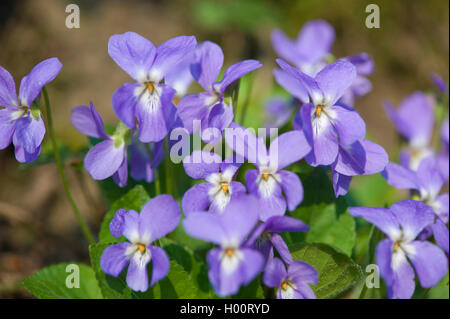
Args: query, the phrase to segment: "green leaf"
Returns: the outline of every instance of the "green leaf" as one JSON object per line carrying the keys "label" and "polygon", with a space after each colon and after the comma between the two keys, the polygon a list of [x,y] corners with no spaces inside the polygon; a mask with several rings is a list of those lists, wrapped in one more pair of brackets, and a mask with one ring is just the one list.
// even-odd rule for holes
{"label": "green leaf", "polygon": [[344,253],[350,257],[356,241],[355,223],[354,219],[348,212],[348,207],[345,198],[340,197],[336,199],[334,193],[331,182],[324,169],[320,168],[316,168],[307,177],[301,177],[305,192],[303,202],[291,215],[304,221],[311,228],[306,234],[294,233],[285,235],[289,243],[296,243],[304,241],[311,243],[322,243],[327,244]]}
{"label": "green leaf", "polygon": [[449,273],[447,273],[447,275],[443,277],[439,283],[435,286],[430,289],[426,296],[427,299],[449,299]]}
{"label": "green leaf", "polygon": [[214,298],[215,295],[211,288],[208,277],[208,270],[207,266],[197,254],[188,247],[184,246],[169,239],[165,238],[161,240],[162,246],[169,256],[169,258],[181,266],[189,275],[191,281],[195,283],[198,289],[197,294],[197,298]]}
{"label": "green leaf", "polygon": [[[103,298],[94,273],[93,269],[87,265],[74,263],[62,263],[47,267],[26,278],[23,282],[24,286],[36,297],[42,299],[99,299]],[[79,281],[75,278],[79,274]],[[76,283],[79,283],[79,287],[77,287]]]}
{"label": "green leaf", "polygon": [[122,208],[128,210],[132,209],[140,213],[141,208],[151,199],[148,194],[142,185],[138,185],[133,188],[127,193],[119,199],[112,204],[110,209],[105,216],[103,221],[101,227],[99,235],[99,242],[106,242],[111,243],[123,241],[123,237],[118,239],[112,236],[109,229],[109,225],[117,210]]}
{"label": "green leaf", "polygon": [[322,299],[335,297],[339,295],[355,285],[362,280],[363,276],[361,267],[344,254],[338,252],[331,247],[323,244],[298,244],[290,247],[293,259],[303,261],[311,265],[317,270],[319,277],[319,281],[317,285],[310,285],[317,297]]}

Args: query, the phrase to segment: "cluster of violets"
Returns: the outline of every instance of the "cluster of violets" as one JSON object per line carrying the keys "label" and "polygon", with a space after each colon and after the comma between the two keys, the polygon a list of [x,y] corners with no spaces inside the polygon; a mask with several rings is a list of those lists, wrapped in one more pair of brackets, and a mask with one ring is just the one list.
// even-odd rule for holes
{"label": "cluster of violets", "polygon": [[[213,145],[223,142],[235,153],[226,159],[211,152],[196,149],[182,161],[186,174],[197,181],[182,197],[183,226],[188,235],[217,245],[207,253],[209,280],[216,294],[223,297],[235,294],[260,274],[265,285],[276,289],[276,298],[316,298],[310,286],[319,282],[318,273],[311,265],[293,259],[287,245],[280,234],[286,232],[306,232],[310,227],[285,213],[295,210],[303,200],[303,187],[298,175],[287,169],[304,158],[309,165],[330,168],[336,197],[347,194],[353,176],[379,173],[395,188],[410,190],[411,198],[394,204],[389,208],[353,207],[349,212],[356,217],[362,217],[380,229],[387,236],[377,245],[376,260],[391,298],[411,298],[415,288],[415,272],[422,287],[428,288],[437,284],[448,271],[449,232],[448,228],[449,196],[439,192],[448,180],[449,142],[448,118],[441,126],[441,150],[436,153],[431,145],[434,122],[434,99],[419,91],[406,98],[397,109],[386,102],[386,112],[409,146],[401,151],[400,164],[389,162],[387,153],[382,147],[366,139],[365,122],[354,107],[356,99],[371,91],[371,84],[367,77],[373,72],[374,63],[367,53],[336,59],[330,52],[336,33],[326,21],[318,20],[306,23],[294,41],[276,29],[272,34],[272,44],[279,58],[273,72],[277,83],[292,95],[289,99],[272,98],[267,102],[268,127],[282,128],[292,119],[293,129],[275,138],[267,148],[265,137],[257,136],[234,121],[234,106],[228,87],[237,80],[262,66],[256,59],[242,61],[227,67],[219,81],[224,59],[220,46],[208,41],[198,43],[193,35],[175,37],[155,47],[149,40],[133,32],[111,36],[108,46],[109,56],[133,79],[116,90],[112,98],[112,106],[120,122],[113,130],[107,130],[93,104],[73,108],[71,121],[77,130],[97,140],[84,159],[84,168],[96,181],[111,177],[120,188],[127,184],[129,174],[135,180],[153,181],[158,167],[165,155],[164,143],[173,129],[183,128],[191,134],[199,132],[203,142]],[[179,204],[171,195],[163,194],[152,198],[139,212],[119,209],[109,225],[113,237],[127,239],[104,249],[100,264],[105,273],[116,277],[127,267],[126,283],[134,291],[145,291],[167,275],[171,266],[165,250],[153,243],[173,231],[182,219]],[[21,82],[18,99],[11,75],[0,66],[0,150],[13,143],[17,160],[21,162],[35,161],[46,130],[40,115],[40,93],[44,85],[53,80],[61,69],[60,61],[54,58],[41,62]],[[245,185],[235,180],[242,163],[238,157],[256,166],[245,172]],[[448,98],[448,89],[442,79],[434,78],[443,96]],[[189,87],[195,80],[204,91],[188,95]],[[205,134],[207,128],[214,128],[218,134]],[[198,132],[194,121],[200,121],[202,130]],[[151,281],[146,270],[152,262]],[[429,241],[432,236],[437,245]]]}

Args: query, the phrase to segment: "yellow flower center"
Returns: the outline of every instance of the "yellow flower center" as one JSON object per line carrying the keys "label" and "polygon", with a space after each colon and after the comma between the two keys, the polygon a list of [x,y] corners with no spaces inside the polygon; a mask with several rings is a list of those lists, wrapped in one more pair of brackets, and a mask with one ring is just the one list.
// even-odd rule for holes
{"label": "yellow flower center", "polygon": [[316,106],[315,112],[316,116],[320,116],[323,110],[324,106],[323,105],[320,105]]}
{"label": "yellow flower center", "polygon": [[287,281],[283,281],[281,285],[281,289],[285,291],[286,289],[287,291],[288,286],[288,282]]}
{"label": "yellow flower center", "polygon": [[234,253],[234,249],[230,248],[226,248],[228,249],[225,249],[225,255],[230,258],[232,257]]}
{"label": "yellow flower center", "polygon": [[400,246],[399,242],[395,242],[393,246],[393,249],[395,253],[399,248]]}
{"label": "yellow flower center", "polygon": [[141,243],[137,244],[139,252],[142,254],[145,253],[146,249],[146,246],[143,244],[139,244]]}
{"label": "yellow flower center", "polygon": [[263,173],[262,176],[264,180],[268,180],[268,179],[270,175],[269,173]]}
{"label": "yellow flower center", "polygon": [[180,97],[177,97],[177,96],[173,98],[173,103],[176,107],[180,101]]}
{"label": "yellow flower center", "polygon": [[150,83],[146,83],[146,86],[147,90],[151,93],[149,94],[153,94],[154,88],[155,88],[153,83],[149,82]]}
{"label": "yellow flower center", "polygon": [[229,184],[226,182],[222,182],[221,184],[221,188],[224,193],[227,194],[229,193]]}

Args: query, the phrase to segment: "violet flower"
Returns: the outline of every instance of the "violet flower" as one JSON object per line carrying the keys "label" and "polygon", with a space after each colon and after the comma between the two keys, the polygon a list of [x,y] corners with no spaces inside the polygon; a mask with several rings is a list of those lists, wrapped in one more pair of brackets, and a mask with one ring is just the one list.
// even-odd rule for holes
{"label": "violet flower", "polygon": [[[284,215],[287,207],[291,212],[298,206],[303,199],[303,187],[297,174],[283,169],[288,166],[298,161],[311,151],[304,135],[301,131],[291,131],[283,134],[276,138],[270,145],[268,151],[262,137],[258,138],[248,130],[234,123],[225,132],[225,140],[227,144],[238,156],[238,160],[245,158],[251,163],[255,164],[257,169],[248,170],[246,173],[246,183],[249,192],[257,196],[260,201],[260,206],[259,213],[261,221],[266,221],[269,217],[277,215]],[[283,190],[285,197],[281,194]]]}
{"label": "violet flower", "polygon": [[448,260],[442,250],[432,243],[415,239],[424,228],[433,222],[434,216],[432,209],[428,205],[412,200],[406,200],[393,204],[389,209],[373,207],[350,207],[350,214],[356,217],[362,217],[377,227],[388,237],[378,243],[376,250],[376,262],[380,269],[380,274],[387,285],[387,294],[389,298],[409,299],[413,295],[415,288],[415,279],[414,268],[422,287],[429,288],[436,285],[448,271]]}
{"label": "violet flower", "polygon": [[17,96],[15,83],[13,78],[7,70],[0,66],[0,150],[4,149],[13,143],[15,148],[15,156],[18,162],[32,162],[39,156],[43,139],[45,134],[45,127],[39,107],[39,99],[42,88],[56,77],[63,66],[57,58],[51,58],[41,62],[34,67],[28,75],[22,78],[19,90],[19,95]]}
{"label": "violet flower", "polygon": [[135,291],[140,291],[145,292],[148,288],[148,284],[147,263],[152,262],[153,266],[151,282],[152,286],[167,275],[170,267],[170,261],[165,251],[161,248],[157,246],[151,245],[154,241],[165,236],[171,232],[177,227],[181,216],[178,204],[170,195],[163,194],[155,197],[148,202],[142,209],[140,214],[133,210],[127,211],[121,209],[117,211],[110,224],[110,230],[112,235],[117,238],[123,235],[128,241],[115,244],[106,248],[101,256],[100,263],[101,269],[107,274],[116,277],[123,271],[125,267],[129,264],[127,272],[126,281],[128,286]]}
{"label": "violet flower", "polygon": [[285,263],[290,264],[293,260],[287,245],[283,239],[278,233],[287,232],[305,232],[309,230],[309,227],[300,220],[287,216],[272,216],[265,222],[257,226],[257,227],[247,241],[246,246],[254,248],[260,251],[265,258],[265,262],[269,262],[274,256],[273,248],[275,248]]}
{"label": "violet flower", "polygon": [[335,32],[332,26],[325,21],[321,20],[314,20],[306,23],[300,31],[296,40],[292,41],[280,30],[274,30],[272,33],[272,45],[279,57],[293,64],[301,71],[311,76],[315,76],[321,69],[327,65],[327,59],[331,52],[331,48],[335,38]]}
{"label": "violet flower", "polygon": [[391,162],[386,167],[382,175],[390,185],[400,189],[409,189],[415,191],[414,198],[421,201],[431,207],[435,215],[434,219],[421,237],[425,238],[433,233],[435,239],[439,246],[448,252],[449,250],[449,231],[446,225],[449,219],[449,193],[439,194],[439,193],[444,184],[444,180],[439,171],[434,157],[430,156],[422,160],[416,172],[412,170]]}
{"label": "violet flower", "polygon": [[206,183],[197,184],[185,192],[182,201],[182,208],[185,215],[195,212],[208,210],[212,212],[222,213],[232,198],[238,195],[246,192],[245,187],[240,182],[232,181],[237,172],[240,165],[233,163],[229,160],[222,161],[219,155],[212,153],[196,150],[189,156],[184,159],[183,164],[187,175],[194,179],[201,179],[206,181]]}
{"label": "violet flower", "polygon": [[[191,72],[194,78],[202,87],[206,92],[186,96],[180,102],[178,106],[178,114],[187,130],[192,133],[198,128],[193,126],[195,120],[201,121],[202,130],[209,128],[216,128],[222,133],[224,129],[230,125],[234,118],[233,107],[231,99],[224,98],[224,92],[228,86],[246,74],[262,66],[258,60],[245,60],[234,64],[228,67],[225,72],[221,81],[216,81],[222,67],[224,58],[222,50],[217,44],[207,41],[199,45],[196,51],[196,62],[191,65]],[[202,138],[205,142],[216,143],[222,136],[214,136],[210,137],[202,135]]]}
{"label": "violet flower", "polygon": [[[282,31],[276,30],[272,32],[272,43],[275,50],[279,57],[291,63],[298,69],[311,77],[315,77],[329,62],[332,59],[331,48],[335,38],[335,32],[332,26],[325,21],[321,20],[314,20],[305,24],[295,41],[290,40]],[[343,58],[353,64],[356,68],[356,76],[350,87],[341,97],[340,102],[348,106],[354,107],[355,97],[360,97],[371,91],[372,87],[371,82],[366,78],[373,73],[374,63],[367,53],[360,54]],[[276,79],[279,84],[287,89],[288,86],[292,86],[291,76],[289,73],[279,69],[274,69],[274,74]],[[298,86],[294,86],[288,89],[294,96],[307,103],[307,90]]]}
{"label": "violet flower", "polygon": [[273,258],[266,267],[264,273],[263,280],[266,286],[273,288],[277,288],[276,293],[276,299],[316,299],[316,297],[309,285],[318,283],[318,273],[313,267],[306,263],[301,261],[294,261],[288,265],[287,271],[282,261],[277,258]]}
{"label": "violet flower", "polygon": [[433,149],[429,146],[432,135],[434,120],[434,110],[433,112],[434,103],[431,98],[421,92],[417,91],[407,97],[402,101],[397,109],[394,109],[390,102],[386,102],[384,106],[389,118],[394,124],[397,130],[404,138],[408,140],[409,145],[407,149],[401,151],[400,158],[400,164],[415,171],[423,159],[433,153]]}
{"label": "violet flower", "polygon": [[339,152],[335,162],[331,166],[333,181],[333,186],[336,197],[345,195],[348,191],[352,177],[359,175],[369,175],[378,173],[384,170],[389,161],[387,152],[379,145],[367,140],[361,140],[363,141],[358,141],[348,146],[339,146]]}
{"label": "violet flower", "polygon": [[127,146],[132,132],[122,123],[120,122],[112,136],[108,135],[105,130],[103,120],[91,102],[90,107],[86,106],[79,106],[72,109],[71,120],[72,125],[79,131],[84,134],[91,137],[103,140],[91,148],[86,155],[84,161],[84,167],[94,180],[102,180],[112,176],[117,185],[122,187],[126,185],[128,177],[127,152]]}
{"label": "violet flower", "polygon": [[223,297],[237,293],[242,285],[247,285],[262,271],[264,262],[263,257],[259,252],[253,249],[243,246],[243,244],[250,232],[256,224],[258,219],[258,201],[250,195],[240,195],[230,201],[222,214],[211,214],[204,212],[191,212],[183,222],[184,229],[191,236],[217,244],[220,248],[214,248],[209,251],[207,255],[207,261],[209,265],[209,279],[216,294]]}
{"label": "violet flower", "polygon": [[130,129],[134,129],[138,123],[138,137],[143,143],[161,141],[167,134],[174,120],[173,116],[175,112],[172,101],[176,91],[166,84],[161,83],[165,76],[171,72],[186,55],[195,48],[196,41],[194,36],[181,36],[173,38],[156,47],[148,40],[134,32],[127,32],[123,34],[111,36],[108,46],[108,53],[114,61],[136,81],[136,83],[127,83],[115,91],[112,99],[114,109],[117,115]]}
{"label": "violet flower", "polygon": [[347,146],[365,138],[365,124],[361,117],[354,109],[341,105],[337,104],[337,102],[351,85],[356,76],[356,70],[352,63],[343,60],[339,60],[334,63],[328,65],[323,69],[313,78],[297,70],[282,60],[277,59],[278,64],[291,76],[291,86],[285,88],[289,91],[290,87],[299,87],[303,86],[307,90],[311,103],[304,104],[300,110],[301,126],[309,143],[311,144],[312,150],[306,157],[307,162],[312,166],[325,165],[331,165],[337,158],[339,151],[339,145]]}

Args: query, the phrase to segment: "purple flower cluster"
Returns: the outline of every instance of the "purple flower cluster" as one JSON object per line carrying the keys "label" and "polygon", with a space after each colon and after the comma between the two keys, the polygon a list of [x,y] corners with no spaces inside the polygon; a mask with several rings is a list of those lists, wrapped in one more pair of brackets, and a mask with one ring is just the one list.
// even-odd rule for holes
{"label": "purple flower cluster", "polygon": [[57,58],[51,58],[41,62],[33,68],[27,76],[23,77],[20,85],[18,97],[17,95],[15,83],[13,78],[7,70],[0,66],[0,150],[4,149],[13,143],[15,148],[15,156],[18,162],[32,162],[39,156],[41,149],[41,144],[44,138],[45,132],[45,126],[41,117],[40,104],[41,89],[50,82],[57,76],[63,66]]}

